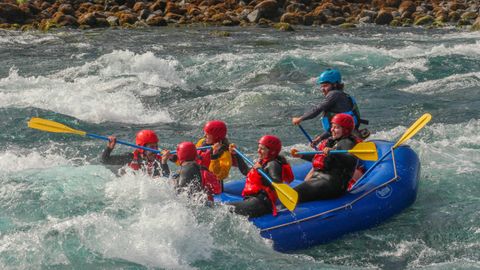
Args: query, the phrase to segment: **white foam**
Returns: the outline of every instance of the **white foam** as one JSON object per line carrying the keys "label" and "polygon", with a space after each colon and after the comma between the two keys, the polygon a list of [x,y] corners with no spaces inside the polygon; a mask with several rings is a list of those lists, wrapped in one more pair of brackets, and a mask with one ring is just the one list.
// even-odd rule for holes
{"label": "white foam", "polygon": [[474,88],[480,86],[480,72],[473,72],[469,73],[461,74],[456,74],[439,79],[435,80],[431,80],[415,84],[404,88],[399,90],[411,93],[420,93],[430,95],[448,92],[456,91],[459,89]]}
{"label": "white foam", "polygon": [[[480,135],[478,131],[480,128],[480,119],[471,119],[466,122],[455,124],[445,124],[441,123],[429,124],[403,144],[409,145],[419,154],[424,171],[428,172],[432,171],[441,172],[451,172],[455,174],[471,174],[480,172],[480,151],[478,147],[480,144]],[[380,139],[394,141],[399,138],[405,131],[407,127],[400,126],[390,130],[377,132],[372,134],[369,139]]]}
{"label": "white foam", "polygon": [[15,68],[11,68],[8,77],[0,79],[0,107],[34,107],[49,110],[68,115],[87,121],[97,123],[108,121],[131,123],[146,123],[171,122],[172,120],[168,112],[162,108],[162,104],[158,104],[158,107],[152,108],[148,104],[144,104],[142,99],[158,94],[161,87],[170,87],[174,85],[183,85],[183,82],[176,73],[175,68],[177,61],[157,58],[150,52],[138,55],[128,51],[114,51],[80,67],[68,68],[50,76],[22,77]]}
{"label": "white foam", "polygon": [[53,153],[53,148],[43,153],[35,152],[21,153],[17,150],[8,150],[4,152],[0,153],[0,172],[5,172],[9,173],[14,172],[18,172],[31,169],[42,169],[60,166],[63,165],[71,165],[73,161],[68,159],[62,155],[57,153]]}

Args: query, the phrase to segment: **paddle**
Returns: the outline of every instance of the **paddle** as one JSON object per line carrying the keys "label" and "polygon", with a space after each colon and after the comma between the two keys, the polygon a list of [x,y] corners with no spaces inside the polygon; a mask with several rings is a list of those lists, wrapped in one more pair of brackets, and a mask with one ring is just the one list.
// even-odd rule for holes
{"label": "paddle", "polygon": [[314,144],[313,146],[313,140],[312,138],[300,124],[298,124],[298,126],[302,132],[311,144],[314,149],[317,150],[317,148]]}
{"label": "paddle", "polygon": [[409,139],[425,126],[431,119],[433,117],[428,113],[426,113],[423,115],[412,124],[404,133],[401,137],[388,152],[387,152],[376,162],[365,172],[362,176],[351,188],[352,191],[361,182],[369,172],[373,170],[374,166],[375,167],[388,155],[397,147],[402,144]]}
{"label": "paddle", "polygon": [[[378,159],[378,153],[376,149],[376,145],[372,142],[363,142],[356,144],[352,149],[348,150],[333,150],[329,151],[329,154],[342,153],[350,153],[362,160],[374,161]],[[322,151],[309,151],[311,152],[305,151],[307,152],[298,152],[295,154],[304,155],[320,154],[324,152]]]}
{"label": "paddle", "polygon": [[[36,129],[43,131],[57,133],[67,133],[79,135],[109,141],[110,138],[94,134],[88,133],[84,131],[77,130],[57,122],[50,120],[39,118],[34,117],[29,120],[28,125],[29,128]],[[120,144],[126,145],[132,147],[149,151],[154,153],[161,154],[161,150],[154,149],[134,144],[119,140],[115,141]],[[197,150],[202,150],[207,149],[212,147],[210,146],[205,146],[203,147],[198,147]],[[175,154],[176,150],[170,152],[170,154]]]}
{"label": "paddle", "polygon": [[[298,199],[298,193],[292,188],[288,185],[283,183],[277,183],[273,181],[269,175],[265,173],[260,167],[257,171],[265,178],[271,183],[275,190],[280,201],[288,210],[293,211],[297,205]],[[234,148],[235,152],[247,162],[250,166],[254,166],[253,162],[241,152],[238,149]]]}

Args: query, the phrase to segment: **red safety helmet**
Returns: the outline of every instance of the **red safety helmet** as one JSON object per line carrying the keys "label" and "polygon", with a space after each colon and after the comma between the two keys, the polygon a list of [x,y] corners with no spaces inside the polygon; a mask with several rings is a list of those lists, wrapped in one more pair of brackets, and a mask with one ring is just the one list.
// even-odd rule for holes
{"label": "red safety helmet", "polygon": [[183,142],[177,145],[177,154],[178,160],[180,164],[185,161],[194,161],[197,156],[197,150],[195,145],[191,142]]}
{"label": "red safety helmet", "polygon": [[282,145],[281,140],[277,137],[273,135],[266,135],[262,137],[261,137],[258,143],[263,145],[267,147],[269,150],[269,158],[276,158],[280,152],[282,147]]}
{"label": "red safety helmet", "polygon": [[213,136],[215,141],[215,143],[221,141],[226,137],[227,131],[227,127],[225,123],[225,122],[218,120],[212,120],[207,123],[204,127],[204,132]]}
{"label": "red safety helmet", "polygon": [[346,136],[350,135],[354,128],[354,120],[352,116],[348,114],[343,113],[339,113],[334,116],[331,121],[332,124],[336,124],[340,126],[344,129],[344,136]]}
{"label": "red safety helmet", "polygon": [[158,137],[157,136],[153,130],[142,130],[138,132],[136,136],[136,144],[141,146],[145,146],[146,144],[153,143],[158,143],[159,141]]}

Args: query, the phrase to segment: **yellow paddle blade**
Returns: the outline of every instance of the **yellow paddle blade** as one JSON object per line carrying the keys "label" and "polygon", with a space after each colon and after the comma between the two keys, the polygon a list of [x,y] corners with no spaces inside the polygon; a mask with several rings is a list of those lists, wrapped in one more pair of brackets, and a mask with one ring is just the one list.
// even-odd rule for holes
{"label": "yellow paddle blade", "polygon": [[288,210],[293,211],[295,208],[297,204],[298,200],[298,193],[292,188],[289,185],[285,184],[272,182],[274,188],[280,201]]}
{"label": "yellow paddle blade", "polygon": [[60,133],[70,133],[79,135],[83,136],[87,135],[85,131],[76,130],[74,129],[54,121],[49,120],[35,117],[30,119],[28,123],[28,127],[31,128],[49,132]]}
{"label": "yellow paddle blade", "polygon": [[378,154],[375,143],[371,142],[362,142],[357,144],[350,150],[348,152],[363,160],[372,161],[378,160]]}
{"label": "yellow paddle blade", "polygon": [[420,117],[415,123],[411,125],[393,147],[394,149],[398,146],[403,143],[414,135],[421,129],[430,121],[432,117],[430,113],[426,113]]}

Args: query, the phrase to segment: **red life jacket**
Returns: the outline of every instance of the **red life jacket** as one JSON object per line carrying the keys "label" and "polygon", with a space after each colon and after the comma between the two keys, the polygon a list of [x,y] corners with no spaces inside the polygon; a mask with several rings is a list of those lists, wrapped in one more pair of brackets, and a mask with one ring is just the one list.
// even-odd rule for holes
{"label": "red life jacket", "polygon": [[[262,190],[266,193],[272,205],[272,213],[275,217],[277,214],[276,204],[277,196],[274,190],[269,186],[263,185],[262,178],[261,174],[255,169],[251,169],[248,173],[246,177],[246,181],[245,186],[242,192],[242,197],[251,196],[258,194]],[[289,164],[285,163],[286,164],[282,164],[282,182],[290,183],[294,178],[293,172]]]}
{"label": "red life jacket", "polygon": [[198,158],[197,157],[196,161],[199,165],[204,167],[209,168],[209,167],[211,160],[211,149],[206,149],[208,150],[197,150],[197,154]]}
{"label": "red life jacket", "polygon": [[213,195],[220,194],[222,190],[220,181],[217,178],[215,174],[211,172],[205,167],[201,166],[200,168],[201,174],[202,187],[206,190],[208,197],[209,201],[213,201]]}
{"label": "red life jacket", "polygon": [[[134,170],[138,170],[144,167],[144,163],[142,161],[140,155],[142,154],[141,153],[138,149],[133,152],[133,160],[127,165]],[[154,166],[154,162],[150,161],[147,161],[146,164],[146,170],[149,175],[151,175],[153,174]],[[161,158],[161,156],[160,155],[156,155],[156,160],[160,160]]]}
{"label": "red life jacket", "polygon": [[[327,155],[323,153],[321,154],[316,154],[313,159],[312,164],[313,168],[317,170],[323,170],[324,168],[324,161],[327,156]],[[328,142],[328,138],[323,140],[322,140],[320,144],[318,146],[318,150],[321,151],[326,147]],[[354,136],[349,136],[355,141],[355,145],[356,144],[363,141],[363,140],[359,138]]]}

